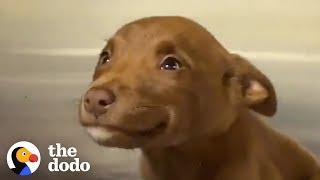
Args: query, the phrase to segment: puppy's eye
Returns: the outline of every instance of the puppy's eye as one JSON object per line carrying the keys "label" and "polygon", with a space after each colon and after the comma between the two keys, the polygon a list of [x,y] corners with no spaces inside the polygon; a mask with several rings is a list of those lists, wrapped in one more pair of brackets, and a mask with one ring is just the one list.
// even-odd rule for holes
{"label": "puppy's eye", "polygon": [[173,55],[169,55],[165,56],[160,66],[160,69],[163,70],[170,70],[172,71],[177,70],[181,68],[181,64],[177,58]]}
{"label": "puppy's eye", "polygon": [[107,52],[103,52],[100,57],[100,64],[102,65],[106,63],[109,63],[111,61],[110,54]]}

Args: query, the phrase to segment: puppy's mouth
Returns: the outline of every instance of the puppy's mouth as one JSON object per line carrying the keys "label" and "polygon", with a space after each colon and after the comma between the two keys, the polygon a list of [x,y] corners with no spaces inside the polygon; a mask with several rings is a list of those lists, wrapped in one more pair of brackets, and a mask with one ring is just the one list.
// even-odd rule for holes
{"label": "puppy's mouth", "polygon": [[112,125],[96,126],[88,126],[86,127],[87,131],[94,141],[101,145],[111,147],[117,147],[130,149],[133,148],[141,147],[148,143],[151,140],[164,132],[167,126],[166,122],[162,122],[151,128],[147,128],[142,130],[134,130],[117,126]]}
{"label": "puppy's mouth", "polygon": [[165,108],[153,107],[154,108],[139,107],[125,113],[121,113],[121,115],[108,116],[102,117],[88,123],[83,124],[87,130],[90,136],[99,144],[107,146],[116,147],[127,147],[130,145],[136,147],[140,146],[153,138],[165,133],[165,132],[168,127],[170,116]]}
{"label": "puppy's mouth", "polygon": [[167,126],[167,123],[165,122],[160,122],[153,127],[147,128],[140,130],[135,130],[119,127],[121,126],[107,125],[104,126],[108,131],[113,132],[120,132],[129,136],[134,137],[153,137],[158,134],[163,133]]}
{"label": "puppy's mouth", "polygon": [[164,122],[160,122],[160,123],[154,126],[155,127],[146,128],[141,130],[131,129],[115,125],[111,125],[89,126],[86,127],[89,134],[95,139],[99,141],[107,140],[109,138],[113,135],[116,134],[120,134],[133,138],[151,138],[165,131],[167,124]]}

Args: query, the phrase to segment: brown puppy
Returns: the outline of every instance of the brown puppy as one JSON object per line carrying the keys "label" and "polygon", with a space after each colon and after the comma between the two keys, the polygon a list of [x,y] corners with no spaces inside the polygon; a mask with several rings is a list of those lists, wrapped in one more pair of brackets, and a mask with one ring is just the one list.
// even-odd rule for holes
{"label": "brown puppy", "polygon": [[110,39],[102,52],[94,74],[93,82],[83,98],[80,109],[80,117],[82,125],[86,127],[93,139],[102,145],[111,147],[132,148],[140,148],[142,152],[142,174],[144,179],[157,180],[219,179],[224,180],[283,180],[316,180],[320,179],[320,169],[314,157],[298,144],[264,124],[256,113],[272,117],[276,111],[276,96],[272,84],[263,74],[247,61],[238,55],[230,54],[208,31],[198,24],[188,19],[180,17],[152,17],[135,21],[124,26]]}

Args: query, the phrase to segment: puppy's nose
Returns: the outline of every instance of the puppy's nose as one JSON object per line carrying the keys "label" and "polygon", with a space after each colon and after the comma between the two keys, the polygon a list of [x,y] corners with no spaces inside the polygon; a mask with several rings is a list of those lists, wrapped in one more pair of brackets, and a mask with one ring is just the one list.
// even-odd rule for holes
{"label": "puppy's nose", "polygon": [[97,117],[101,115],[102,114],[106,113],[109,106],[110,105],[115,101],[115,96],[112,91],[108,90],[100,89],[91,89],[85,94],[84,99],[84,106],[86,111],[96,116]]}

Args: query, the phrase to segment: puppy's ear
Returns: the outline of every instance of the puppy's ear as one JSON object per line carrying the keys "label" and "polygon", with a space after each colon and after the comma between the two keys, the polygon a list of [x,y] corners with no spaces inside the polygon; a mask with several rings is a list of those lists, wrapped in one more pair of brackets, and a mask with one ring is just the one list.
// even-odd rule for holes
{"label": "puppy's ear", "polygon": [[272,84],[268,78],[254,66],[244,58],[236,54],[231,54],[231,65],[234,72],[233,75],[237,80],[239,82],[242,95],[242,101],[251,109],[261,114],[268,116],[272,116],[275,114],[277,107],[277,103],[276,94]]}

